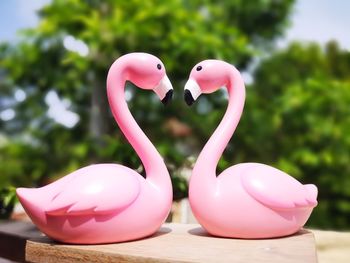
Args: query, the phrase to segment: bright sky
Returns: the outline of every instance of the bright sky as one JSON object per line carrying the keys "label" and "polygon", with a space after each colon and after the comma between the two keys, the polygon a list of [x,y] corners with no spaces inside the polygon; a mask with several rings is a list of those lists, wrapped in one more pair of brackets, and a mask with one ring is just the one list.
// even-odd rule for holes
{"label": "bright sky", "polygon": [[[292,18],[292,24],[287,32],[286,37],[279,42],[279,46],[284,46],[291,40],[296,40],[316,41],[320,43],[324,43],[331,39],[337,39],[343,48],[350,49],[350,17],[349,13],[350,9],[350,1],[342,0],[297,0]],[[50,2],[50,0],[11,0],[6,1],[0,1],[0,41],[5,40],[13,40],[16,38],[15,34],[16,30],[30,26],[35,26],[38,20],[35,11],[39,9],[43,4]]]}
{"label": "bright sky", "polygon": [[291,26],[287,31],[286,37],[283,41],[283,46],[290,41],[294,40],[315,41],[323,44],[332,39],[337,40],[343,48],[350,50],[350,1],[342,0],[298,0],[294,9],[292,16],[292,22]]}
{"label": "bright sky", "polygon": [[38,18],[35,12],[40,9],[43,5],[50,2],[50,0],[2,0],[0,3],[0,41],[7,40],[7,41],[16,39],[16,31],[23,28],[32,27],[36,25],[38,21]]}

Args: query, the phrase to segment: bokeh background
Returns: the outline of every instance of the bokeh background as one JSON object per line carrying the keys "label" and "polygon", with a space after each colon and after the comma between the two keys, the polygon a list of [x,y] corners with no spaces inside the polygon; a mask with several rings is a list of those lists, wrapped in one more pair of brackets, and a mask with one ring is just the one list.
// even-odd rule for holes
{"label": "bokeh background", "polygon": [[211,58],[223,59],[237,66],[242,73],[247,87],[247,99],[244,113],[237,130],[219,163],[218,172],[236,163],[252,161],[265,163],[282,169],[304,183],[315,183],[319,189],[319,203],[307,225],[319,228],[350,229],[350,49],[349,18],[350,3],[346,1],[316,0],[274,0],[246,1],[242,0],[204,1],[190,0],[147,1],[141,0],[115,1],[41,0],[35,1],[15,0],[0,2],[0,209],[2,218],[8,216],[15,201],[14,188],[20,186],[37,187],[53,181],[85,165],[101,162],[114,162],[121,163],[142,172],[142,164],[119,130],[110,113],[106,98],[105,79],[110,65],[117,57],[128,52],[141,51],[152,53],[162,59],[175,89],[175,100],[166,108],[149,92],[141,91],[129,84],[126,90],[126,97],[133,115],[164,157],[172,176],[174,187],[174,199],[186,198],[188,175],[199,152],[221,119],[227,103],[224,90],[201,98],[190,110],[181,99],[183,86],[193,65],[204,59]]}

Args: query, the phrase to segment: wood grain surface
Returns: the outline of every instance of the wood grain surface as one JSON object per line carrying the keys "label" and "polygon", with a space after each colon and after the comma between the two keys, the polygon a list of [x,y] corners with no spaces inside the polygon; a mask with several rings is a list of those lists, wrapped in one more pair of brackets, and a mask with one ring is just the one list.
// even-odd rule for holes
{"label": "wood grain surface", "polygon": [[42,235],[37,229],[31,222],[24,222],[4,221],[0,221],[0,258],[5,258],[13,261],[22,262],[25,260],[25,248],[27,240],[33,238],[41,237]]}
{"label": "wood grain surface", "polygon": [[145,239],[129,242],[116,244],[98,245],[66,245],[56,243],[45,237],[37,238],[27,241],[26,250],[26,260],[33,262],[133,262],[251,262],[267,262],[271,263],[278,262],[317,262],[315,242],[313,234],[307,230],[303,230],[292,236],[281,238],[258,240],[245,240],[220,238],[209,236],[198,224],[165,224],[155,235]]}
{"label": "wood grain surface", "polygon": [[317,251],[319,263],[350,263],[350,232],[340,232],[332,231],[316,230],[312,230],[315,236],[317,247]]}

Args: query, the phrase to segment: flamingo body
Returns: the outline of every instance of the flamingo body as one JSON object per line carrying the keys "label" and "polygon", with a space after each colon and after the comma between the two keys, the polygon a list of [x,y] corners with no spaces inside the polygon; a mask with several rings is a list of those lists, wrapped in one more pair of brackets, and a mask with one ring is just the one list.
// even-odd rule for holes
{"label": "flamingo body", "polygon": [[313,207],[317,205],[317,199],[316,201],[317,191],[313,192],[314,188],[310,188],[302,184],[292,177],[285,173],[273,167],[257,163],[255,164],[247,165],[246,169],[241,176],[242,184],[245,190],[254,198],[261,203],[273,209],[288,209]]}
{"label": "flamingo body", "polygon": [[114,213],[125,209],[133,203],[140,193],[140,175],[131,169],[121,165],[113,164],[100,164],[89,166],[78,170],[68,175],[69,179],[62,187],[50,190],[55,193],[50,203],[44,208],[47,214],[53,215],[86,214],[84,213],[99,214]]}
{"label": "flamingo body", "polygon": [[[164,199],[165,193],[147,183],[145,179],[130,168],[116,164],[99,164],[89,166],[78,170],[46,186],[35,189],[29,189],[21,188],[17,189],[17,194],[25,209],[39,229],[53,239],[67,243],[82,243],[89,244],[119,242],[144,237],[152,234],[157,230],[168,214],[168,210],[163,208],[169,206],[169,197]],[[160,200],[155,204],[164,209],[153,209],[156,200]],[[149,222],[153,223],[152,229],[148,226]]]}
{"label": "flamingo body", "polygon": [[211,93],[223,86],[227,88],[229,96],[229,104],[223,119],[201,152],[193,169],[189,187],[189,199],[192,210],[199,223],[212,235],[235,238],[269,238],[290,235],[296,232],[304,226],[317,202],[317,187],[313,185],[304,185],[289,175],[277,169],[267,165],[256,163],[243,163],[232,166],[222,172],[218,177],[215,173],[217,164],[224,150],[232,136],[239,122],[243,110],[245,97],[245,87],[241,76],[238,70],[228,63],[217,60],[208,60],[198,63],[191,72],[190,78],[185,87],[185,100],[190,106],[201,93]]}
{"label": "flamingo body", "polygon": [[[39,229],[48,236],[55,240],[66,243],[81,244],[93,244],[119,242],[137,239],[153,235],[165,220],[170,210],[172,201],[172,189],[169,174],[161,156],[136,123],[128,109],[124,97],[124,86],[126,80],[133,81],[145,89],[154,89],[160,99],[170,100],[168,91],[173,89],[165,74],[164,67],[158,58],[145,53],[131,53],[120,58],[112,65],[107,78],[107,91],[112,112],[120,128],[140,157],[145,167],[146,173],[146,179],[130,168],[117,164],[101,164],[91,165],[80,169],[46,186],[37,189],[17,188],[17,195],[26,212]],[[126,70],[130,73],[125,75]]]}
{"label": "flamingo body", "polygon": [[307,221],[311,213],[313,208],[317,203],[316,199],[317,193],[316,188],[303,185],[292,177],[285,173],[269,166],[257,163],[243,163],[232,166],[221,173],[217,178],[217,183],[213,185],[215,189],[212,193],[206,193],[206,197],[203,201],[203,191],[196,186],[198,182],[195,180],[190,182],[190,202],[192,210],[200,224],[212,235],[235,238],[267,238],[283,236],[292,234],[298,231]]}

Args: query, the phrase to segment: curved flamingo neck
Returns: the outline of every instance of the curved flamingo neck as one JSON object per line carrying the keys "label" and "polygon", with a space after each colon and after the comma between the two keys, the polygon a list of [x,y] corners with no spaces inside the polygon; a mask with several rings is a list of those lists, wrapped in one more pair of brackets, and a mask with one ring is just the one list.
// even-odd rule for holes
{"label": "curved flamingo neck", "polygon": [[216,168],[219,161],[236,128],[238,124],[244,107],[245,95],[245,88],[243,80],[238,70],[230,64],[230,68],[228,72],[230,72],[226,86],[228,91],[229,96],[227,109],[220,123],[204,147],[199,156],[193,170],[194,181],[198,176],[199,183],[202,185],[206,185],[211,189],[216,180]]}
{"label": "curved flamingo neck", "polygon": [[145,168],[146,174],[146,180],[158,185],[170,184],[170,179],[168,171],[162,158],[154,146],[138,125],[130,112],[125,99],[125,84],[128,77],[125,70],[126,62],[120,60],[119,58],[111,67],[108,73],[107,80],[107,94],[112,113],[118,125],[125,136],[140,158]]}

